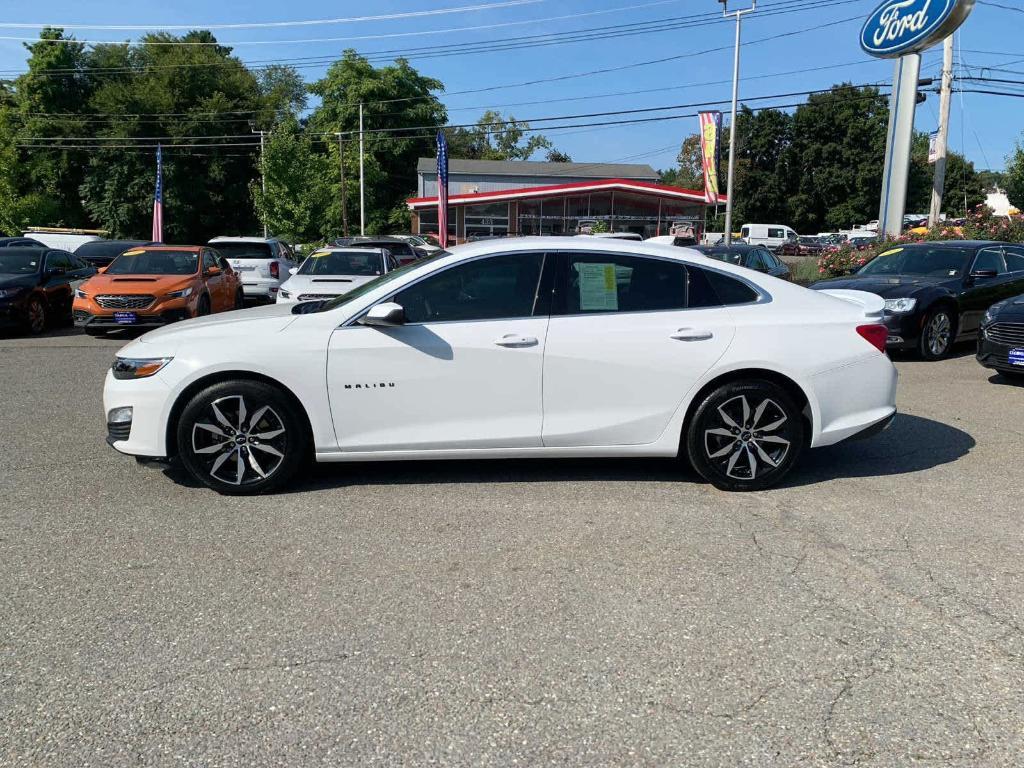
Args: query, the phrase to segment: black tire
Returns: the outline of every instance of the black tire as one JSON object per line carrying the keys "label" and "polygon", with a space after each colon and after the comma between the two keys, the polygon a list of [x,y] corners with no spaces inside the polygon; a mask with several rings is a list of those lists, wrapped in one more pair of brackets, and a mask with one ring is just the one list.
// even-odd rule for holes
{"label": "black tire", "polygon": [[948,308],[941,306],[932,309],[926,315],[921,331],[921,336],[918,343],[918,351],[922,359],[932,361],[945,358],[951,351],[956,337],[957,319],[954,313]]}
{"label": "black tire", "polygon": [[38,296],[33,296],[28,299],[26,310],[26,314],[24,326],[27,332],[33,335],[36,335],[44,332],[48,323],[48,316],[45,302]]}
{"label": "black tire", "polygon": [[801,411],[786,390],[771,381],[753,379],[724,384],[701,399],[688,425],[685,442],[688,456],[695,470],[718,489],[730,491],[754,491],[766,489],[780,483],[798,462],[805,443],[805,424]]}
{"label": "black tire", "polygon": [[197,481],[222,494],[241,495],[268,493],[283,487],[308,463],[311,441],[306,420],[293,400],[275,386],[256,381],[238,380],[213,384],[194,395],[185,406],[176,426],[178,452],[183,465]]}
{"label": "black tire", "polygon": [[210,298],[207,294],[203,294],[199,299],[194,316],[195,317],[202,317],[210,314],[211,308]]}
{"label": "black tire", "polygon": [[245,304],[245,299],[244,292],[240,287],[236,293],[234,307],[235,310],[239,310],[244,308]]}

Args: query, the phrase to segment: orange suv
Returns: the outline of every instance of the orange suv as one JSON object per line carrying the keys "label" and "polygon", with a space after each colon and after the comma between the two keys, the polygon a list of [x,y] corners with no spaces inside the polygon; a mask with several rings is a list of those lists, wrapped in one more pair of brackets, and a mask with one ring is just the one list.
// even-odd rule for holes
{"label": "orange suv", "polygon": [[99,334],[111,329],[132,327],[151,328],[188,318],[240,308],[243,304],[243,292],[239,276],[215,249],[203,246],[142,246],[125,251],[98,274],[80,285],[76,291],[72,309],[75,325],[92,334]]}

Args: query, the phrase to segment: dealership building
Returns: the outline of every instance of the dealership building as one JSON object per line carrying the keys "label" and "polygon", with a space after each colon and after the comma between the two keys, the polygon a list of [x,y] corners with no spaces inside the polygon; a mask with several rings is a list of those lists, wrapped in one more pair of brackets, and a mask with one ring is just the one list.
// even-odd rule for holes
{"label": "dealership building", "polygon": [[[612,232],[637,232],[645,238],[669,233],[674,225],[689,225],[701,230],[706,207],[703,192],[659,184],[657,171],[644,164],[566,163],[450,159],[449,164],[449,189],[448,227],[449,241],[460,242],[475,239],[521,235],[569,235],[588,230],[596,222],[603,222]],[[420,234],[438,234],[438,188],[435,157],[418,159],[418,196],[406,201],[412,214],[412,232]]]}

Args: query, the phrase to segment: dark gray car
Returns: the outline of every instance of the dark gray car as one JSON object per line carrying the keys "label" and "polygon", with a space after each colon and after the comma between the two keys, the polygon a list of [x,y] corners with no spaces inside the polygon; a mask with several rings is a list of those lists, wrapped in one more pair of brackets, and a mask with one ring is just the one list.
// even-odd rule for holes
{"label": "dark gray car", "polygon": [[752,269],[787,281],[791,280],[791,273],[789,267],[776,256],[766,246],[735,243],[731,245],[697,246],[696,249],[710,258]]}

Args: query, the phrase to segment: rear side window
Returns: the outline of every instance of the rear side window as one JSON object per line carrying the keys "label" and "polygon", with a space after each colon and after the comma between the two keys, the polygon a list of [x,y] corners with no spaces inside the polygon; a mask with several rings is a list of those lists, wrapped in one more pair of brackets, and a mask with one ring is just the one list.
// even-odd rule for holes
{"label": "rear side window", "polygon": [[689,266],[690,280],[689,308],[737,305],[756,302],[759,298],[759,294],[747,284],[735,278],[716,271]]}
{"label": "rear side window", "polygon": [[615,254],[578,253],[569,255],[561,293],[564,298],[564,307],[567,314],[661,311],[686,308],[686,268],[683,264],[666,260]]}
{"label": "rear side window", "polygon": [[784,230],[775,228],[769,228],[767,231],[767,237],[780,239],[785,238],[785,234]]}
{"label": "rear side window", "polygon": [[1024,271],[1024,248],[1014,247],[1006,247],[1004,251],[1007,269],[1013,272]]}
{"label": "rear side window", "polygon": [[227,259],[268,259],[275,258],[270,243],[255,242],[253,243],[248,242],[215,242],[216,249]]}

